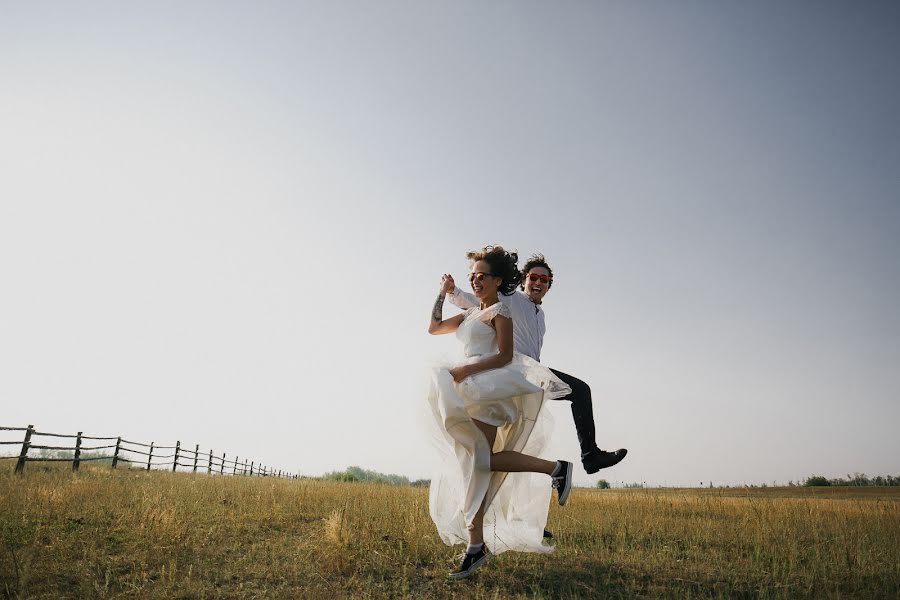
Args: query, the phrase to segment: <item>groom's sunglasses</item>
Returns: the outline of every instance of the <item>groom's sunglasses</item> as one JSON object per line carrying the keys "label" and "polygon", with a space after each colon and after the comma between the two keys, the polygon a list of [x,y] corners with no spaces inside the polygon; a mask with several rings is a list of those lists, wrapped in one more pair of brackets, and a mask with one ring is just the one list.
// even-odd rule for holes
{"label": "groom's sunglasses", "polygon": [[478,272],[474,272],[469,274],[468,278],[470,282],[476,281],[481,281],[487,276],[494,276],[490,273]]}
{"label": "groom's sunglasses", "polygon": [[549,282],[549,277],[546,275],[532,273],[528,275],[528,279],[533,282],[539,281],[545,284]]}

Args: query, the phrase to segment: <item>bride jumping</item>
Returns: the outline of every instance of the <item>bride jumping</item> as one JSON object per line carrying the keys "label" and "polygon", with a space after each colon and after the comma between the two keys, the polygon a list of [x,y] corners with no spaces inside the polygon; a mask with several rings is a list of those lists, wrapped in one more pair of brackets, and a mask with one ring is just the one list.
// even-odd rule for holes
{"label": "bride jumping", "polygon": [[430,370],[428,402],[436,427],[437,445],[443,459],[442,471],[432,479],[429,504],[431,516],[445,544],[469,543],[458,568],[449,575],[455,579],[466,578],[494,554],[509,550],[548,552],[553,548],[542,543],[552,486],[557,490],[559,505],[564,505],[571,490],[572,464],[565,461],[548,461],[536,457],[544,447],[548,415],[541,409],[545,400],[566,396],[572,390],[546,367],[528,357],[513,351],[513,325],[508,307],[499,301],[498,293],[512,294],[521,280],[516,254],[507,252],[501,246],[489,246],[467,254],[472,266],[468,281],[481,304],[444,321],[441,311],[449,282],[445,281],[435,302],[428,330],[431,334],[455,333],[463,346],[464,358],[456,365],[435,367]]}

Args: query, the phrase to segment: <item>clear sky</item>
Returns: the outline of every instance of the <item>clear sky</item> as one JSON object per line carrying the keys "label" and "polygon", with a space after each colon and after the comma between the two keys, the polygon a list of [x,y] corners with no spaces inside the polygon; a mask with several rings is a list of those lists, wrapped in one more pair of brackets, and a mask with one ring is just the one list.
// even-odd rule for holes
{"label": "clear sky", "polygon": [[[620,467],[577,479],[681,485],[785,482],[812,474],[900,473],[900,69],[900,8],[895,2],[778,2],[219,2],[0,2],[0,424],[164,442],[179,440],[312,475],[353,465],[416,477],[429,476],[429,450],[421,419],[423,369],[429,359],[456,351],[453,337],[430,337],[425,329],[441,273],[466,274],[465,251],[490,243],[547,255],[557,278],[545,301],[548,329],[542,360],[591,384],[601,447],[631,450]],[[556,419],[553,457],[577,459],[577,445],[567,403],[549,406]]]}

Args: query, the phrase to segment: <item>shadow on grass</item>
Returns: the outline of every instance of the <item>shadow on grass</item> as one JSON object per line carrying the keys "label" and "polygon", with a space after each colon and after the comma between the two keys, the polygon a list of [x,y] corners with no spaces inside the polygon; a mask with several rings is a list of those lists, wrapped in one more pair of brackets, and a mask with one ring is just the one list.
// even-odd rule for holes
{"label": "shadow on grass", "polygon": [[[763,590],[745,587],[722,581],[692,581],[678,578],[655,576],[626,569],[610,563],[601,563],[586,559],[575,565],[570,561],[565,564],[550,562],[540,565],[502,564],[502,559],[492,563],[471,578],[460,582],[432,581],[420,590],[437,596],[448,597],[498,598],[517,597],[557,599],[606,598],[633,598],[637,597],[660,598],[721,598],[798,597],[789,590]],[[806,594],[799,594],[803,597],[813,597]]]}

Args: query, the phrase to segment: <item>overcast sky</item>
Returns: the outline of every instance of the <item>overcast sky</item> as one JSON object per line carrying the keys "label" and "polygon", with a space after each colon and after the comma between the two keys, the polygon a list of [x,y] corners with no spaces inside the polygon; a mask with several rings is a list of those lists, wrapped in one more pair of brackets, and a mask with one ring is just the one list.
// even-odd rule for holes
{"label": "overcast sky", "polygon": [[[193,444],[312,475],[353,465],[416,477],[430,476],[429,443],[421,421],[425,363],[458,350],[453,336],[430,337],[425,330],[441,272],[466,275],[465,251],[490,243],[547,255],[557,277],[545,301],[548,328],[542,362],[588,381],[593,391],[600,446],[631,451],[620,467],[576,479],[680,485],[788,482],[813,474],[900,473],[900,69],[900,6],[891,2],[284,2],[0,2],[0,425]],[[556,403],[552,458],[577,459],[578,449],[568,403]]]}

